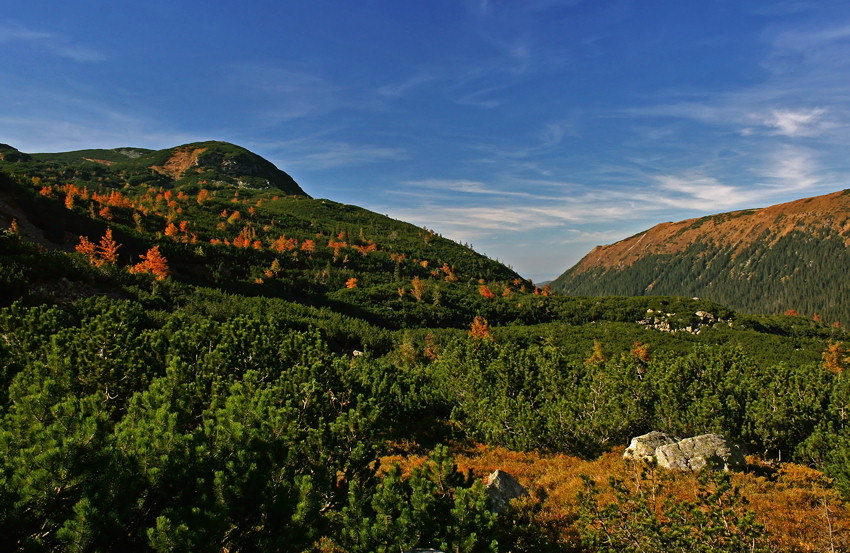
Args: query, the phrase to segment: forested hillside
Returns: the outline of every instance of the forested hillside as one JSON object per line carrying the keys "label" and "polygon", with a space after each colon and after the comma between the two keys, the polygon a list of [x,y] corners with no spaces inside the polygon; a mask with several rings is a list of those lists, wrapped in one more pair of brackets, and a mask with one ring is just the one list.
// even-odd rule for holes
{"label": "forested hillside", "polygon": [[[352,206],[309,197],[284,173],[237,146],[206,142],[155,152],[130,148],[30,155],[5,146],[0,163],[0,547],[5,551],[403,551],[415,546],[457,552],[560,552],[625,550],[790,551],[838,550],[846,546],[850,518],[843,503],[850,495],[849,363],[844,329],[799,315],[752,316],[704,299],[672,297],[578,297],[552,294],[505,267],[435,233]],[[750,452],[745,472],[677,474],[625,461],[620,453],[631,437],[654,429],[687,437],[716,431]],[[498,468],[512,472],[531,494],[498,512],[481,477]]]}
{"label": "forested hillside", "polygon": [[850,325],[850,306],[844,301],[850,289],[846,275],[850,267],[850,191],[841,191],[823,196],[803,199],[762,209],[733,212],[673,223],[663,223],[644,232],[611,245],[598,247],[552,283],[552,288],[562,293],[590,295],[679,295],[705,297],[740,310],[768,314],[781,314],[788,310]]}

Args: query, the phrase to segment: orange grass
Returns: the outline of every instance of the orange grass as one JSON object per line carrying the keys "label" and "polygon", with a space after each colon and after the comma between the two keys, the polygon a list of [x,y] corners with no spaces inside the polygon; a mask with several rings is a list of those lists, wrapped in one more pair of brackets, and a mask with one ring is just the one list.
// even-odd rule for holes
{"label": "orange grass", "polygon": [[[809,552],[850,550],[850,514],[829,480],[821,472],[804,466],[787,463],[775,465],[763,463],[756,458],[749,457],[747,471],[733,474],[733,483],[749,502],[749,507],[765,527],[775,550]],[[585,460],[567,455],[512,451],[504,448],[478,445],[464,447],[455,445],[453,449],[455,463],[461,471],[470,471],[480,478],[497,469],[508,472],[531,492],[531,497],[520,507],[534,512],[533,521],[542,528],[554,529],[559,534],[558,541],[565,546],[578,545],[578,494],[583,488],[580,475],[588,475],[600,485],[600,501],[614,501],[607,484],[610,475],[628,482],[640,471],[640,465],[622,459],[623,447],[616,448],[594,460]],[[678,501],[693,501],[699,485],[695,473],[674,473],[666,488]],[[406,474],[424,462],[425,454],[403,453],[381,458],[382,470],[397,462]]]}

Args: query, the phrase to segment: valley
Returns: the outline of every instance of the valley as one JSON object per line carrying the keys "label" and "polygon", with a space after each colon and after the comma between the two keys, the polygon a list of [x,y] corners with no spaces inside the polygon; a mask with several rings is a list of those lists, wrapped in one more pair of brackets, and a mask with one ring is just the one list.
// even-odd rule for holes
{"label": "valley", "polygon": [[[506,266],[429,230],[330,199],[311,198],[288,174],[244,148],[223,142],[200,142],[157,151],[132,147],[33,155],[0,145],[0,542],[7,551],[405,551],[416,546],[467,552],[559,552],[697,548],[719,551],[836,551],[848,548],[850,480],[850,353],[845,346],[847,195],[843,192],[786,205],[660,225],[636,237],[596,250],[550,286],[540,286]],[[674,473],[621,456],[630,439],[657,429],[683,438],[716,432],[748,452],[744,470]],[[498,468],[513,475],[531,494],[497,512],[481,479]]]}

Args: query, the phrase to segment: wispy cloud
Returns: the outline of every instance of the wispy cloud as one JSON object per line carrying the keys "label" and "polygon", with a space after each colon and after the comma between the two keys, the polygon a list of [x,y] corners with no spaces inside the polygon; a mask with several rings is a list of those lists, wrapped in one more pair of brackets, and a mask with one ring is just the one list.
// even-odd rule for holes
{"label": "wispy cloud", "polygon": [[106,60],[106,56],[94,48],[75,43],[63,36],[51,32],[33,29],[15,24],[0,24],[0,43],[25,43],[28,47],[42,50],[56,56],[78,62],[98,62]]}
{"label": "wispy cloud", "polygon": [[[781,135],[794,138],[801,137],[815,136],[832,127],[831,123],[822,119],[828,110],[824,108],[796,109],[774,109],[766,114],[753,114],[751,118],[757,120],[759,124],[770,129],[768,134]],[[743,134],[749,135],[757,131],[749,127],[743,130]]]}
{"label": "wispy cloud", "polygon": [[320,116],[351,105],[351,100],[347,98],[342,87],[319,74],[305,69],[293,68],[282,65],[253,62],[226,65],[227,86],[233,89],[234,94],[246,94],[254,97],[254,109],[265,124],[276,124],[301,118]]}
{"label": "wispy cloud", "polygon": [[[775,33],[772,43],[775,49],[779,51],[793,50],[815,55],[818,49],[838,45],[850,37],[850,25],[825,25],[814,27],[809,27],[785,29]],[[847,45],[840,44],[841,48],[847,48]]]}
{"label": "wispy cloud", "polygon": [[399,97],[412,90],[420,86],[434,81],[438,78],[436,74],[429,72],[420,72],[400,82],[387,84],[380,86],[377,91],[379,95],[387,97]]}
{"label": "wispy cloud", "polygon": [[[425,179],[421,180],[404,181],[402,184],[412,187],[416,194],[421,195],[429,195],[433,190],[455,193],[460,193],[472,195],[482,195],[510,197],[536,198],[536,196],[525,192],[519,192],[515,190],[506,190],[493,188],[482,182],[469,180],[457,179]],[[396,191],[402,194],[410,194],[411,187],[401,190]]]}
{"label": "wispy cloud", "polygon": [[658,187],[652,195],[656,203],[681,209],[699,210],[710,212],[715,212],[733,209],[754,200],[759,195],[750,189],[725,184],[713,177],[696,174],[688,175],[662,175],[654,177]]}
{"label": "wispy cloud", "polygon": [[784,192],[806,193],[822,184],[826,175],[816,162],[812,153],[803,149],[786,146],[775,152],[769,162],[763,169],[762,173],[771,185]]}
{"label": "wispy cloud", "polygon": [[312,170],[320,170],[348,166],[361,166],[389,160],[403,160],[409,157],[403,148],[384,147],[362,144],[353,144],[342,142],[319,142],[304,144],[302,153],[294,152],[289,154],[290,160],[287,164]]}
{"label": "wispy cloud", "polygon": [[28,153],[66,151],[87,148],[109,148],[123,146],[133,146],[159,149],[209,138],[204,136],[178,131],[171,131],[164,126],[154,122],[121,118],[120,125],[117,121],[107,122],[99,120],[86,121],[60,116],[48,117],[8,117],[0,116],[0,142],[6,142],[19,149]]}

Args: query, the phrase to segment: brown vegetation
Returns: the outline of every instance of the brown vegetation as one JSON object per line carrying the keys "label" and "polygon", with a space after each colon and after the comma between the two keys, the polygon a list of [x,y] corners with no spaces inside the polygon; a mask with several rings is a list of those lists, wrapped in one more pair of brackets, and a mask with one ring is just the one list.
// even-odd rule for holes
{"label": "brown vegetation", "polygon": [[840,191],[826,195],[804,199],[754,210],[743,210],[677,222],[662,223],[642,233],[607,246],[597,246],[578,263],[577,268],[580,273],[595,267],[609,268],[630,266],[645,255],[678,253],[699,240],[722,246],[734,246],[737,252],[768,235],[767,243],[771,245],[794,230],[817,228],[828,228],[837,233],[846,233],[850,228],[850,196]]}
{"label": "brown vegetation", "polygon": [[[827,478],[820,471],[794,464],[767,465],[750,456],[747,472],[733,474],[733,483],[748,501],[748,505],[768,533],[771,543],[776,550],[805,552],[846,550],[850,543],[850,514]],[[611,476],[627,481],[634,478],[642,464],[622,459],[623,448],[616,448],[594,460],[585,460],[567,455],[512,451],[504,448],[476,445],[457,449],[454,460],[460,470],[469,471],[481,478],[498,469],[509,473],[531,492],[531,497],[519,507],[526,510],[539,528],[557,533],[557,539],[565,549],[579,541],[578,496],[584,487],[581,475],[586,475],[599,484],[603,501],[614,501],[614,496],[606,484]],[[668,473],[672,476],[669,489],[676,501],[692,501],[698,488],[697,475],[692,473]],[[384,469],[397,462],[407,474],[426,460],[424,456],[413,454],[386,456],[380,462]]]}
{"label": "brown vegetation", "polygon": [[186,170],[196,164],[197,159],[200,154],[207,150],[207,148],[194,148],[187,147],[183,148],[176,148],[173,154],[166,162],[163,166],[151,166],[152,169],[162,174],[170,176],[173,179],[179,179]]}

